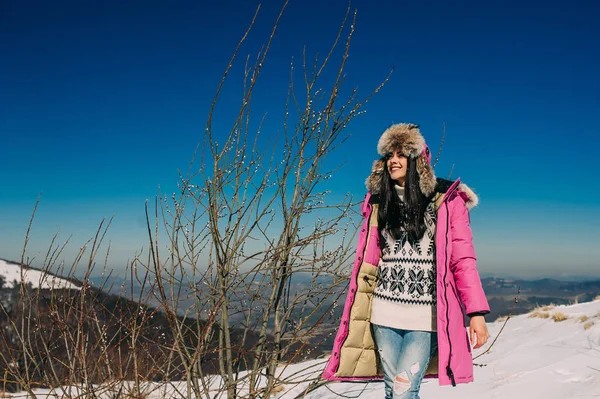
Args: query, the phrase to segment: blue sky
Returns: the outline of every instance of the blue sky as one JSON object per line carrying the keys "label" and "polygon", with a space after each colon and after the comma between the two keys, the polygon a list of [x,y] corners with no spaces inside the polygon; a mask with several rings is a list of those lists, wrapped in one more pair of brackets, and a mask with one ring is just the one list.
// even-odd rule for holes
{"label": "blue sky", "polygon": [[[350,5],[358,10],[356,31],[348,62],[346,84],[365,96],[395,67],[392,79],[347,129],[351,136],[335,157],[346,164],[331,181],[333,195],[350,192],[360,199],[381,132],[392,122],[418,122],[431,148],[437,149],[445,122],[447,140],[436,172],[445,177],[454,164],[453,177],[459,177],[478,193],[482,204],[471,213],[481,273],[524,276],[600,275],[600,206],[595,153],[600,146],[600,4],[591,1],[559,2],[506,1],[494,2],[456,1],[400,2],[356,0]],[[66,260],[92,235],[103,217],[115,217],[108,237],[113,245],[109,266],[120,269],[144,243],[144,200],[155,197],[159,186],[166,192],[175,188],[178,168],[186,168],[196,143],[200,141],[214,91],[231,54],[252,16],[259,1],[27,1],[0,1],[0,131],[3,167],[0,171],[0,258],[19,259],[27,224],[37,196],[43,194],[32,232],[29,255],[44,254],[52,235],[60,229],[61,239],[73,236]],[[290,61],[301,59],[304,45],[309,55],[323,54],[333,40],[346,9],[347,1],[290,1],[256,90],[255,115],[265,114],[274,136],[286,93]],[[255,54],[266,41],[282,2],[266,0],[242,55]],[[242,64],[235,67],[221,103],[219,123],[227,123],[227,111],[240,98]]]}

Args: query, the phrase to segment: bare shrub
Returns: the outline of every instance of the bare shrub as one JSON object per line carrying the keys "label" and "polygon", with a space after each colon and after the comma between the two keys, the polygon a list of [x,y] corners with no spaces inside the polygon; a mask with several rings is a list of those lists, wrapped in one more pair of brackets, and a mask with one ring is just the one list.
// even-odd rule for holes
{"label": "bare shrub", "polygon": [[[25,275],[29,269],[25,260],[26,246],[19,267],[21,271],[21,281],[16,281],[12,289],[3,287],[0,305],[0,367],[4,370],[2,386],[5,391],[27,391],[31,396],[34,389],[42,387],[50,388],[65,387],[64,397],[86,397],[110,391],[114,384],[124,380],[131,381],[132,386],[128,390],[131,397],[141,397],[140,383],[165,376],[160,371],[167,355],[160,347],[160,332],[157,328],[162,314],[146,305],[148,293],[127,299],[122,295],[111,295],[111,287],[106,287],[102,281],[99,287],[94,287],[89,279],[111,221],[102,221],[95,236],[82,247],[73,264],[65,271],[65,265],[57,262],[68,242],[58,245],[54,239],[43,262],[41,273],[43,280],[56,280],[49,270],[58,271],[68,281],[71,288],[44,287],[41,280],[37,289],[30,283],[26,284]],[[109,246],[106,250],[105,262],[110,252]],[[142,292],[147,283],[141,282]],[[79,281],[74,278],[83,275]],[[26,244],[29,237],[28,229]]]}
{"label": "bare shrub", "polygon": [[589,317],[587,315],[583,315],[578,318],[579,323],[580,322],[584,322],[588,321]]}
{"label": "bare shrub", "polygon": [[[319,355],[336,331],[338,309],[346,285],[354,247],[356,204],[349,195],[331,195],[327,183],[342,163],[331,157],[347,138],[345,129],[380,86],[360,101],[355,90],[343,87],[347,59],[356,21],[349,8],[329,51],[322,60],[308,61],[305,54],[299,76],[292,61],[284,115],[277,143],[262,136],[263,118],[255,122],[251,112],[255,87],[277,28],[278,20],[266,45],[254,62],[247,61],[239,108],[225,135],[213,129],[215,110],[219,104],[219,96],[238,54],[236,50],[218,87],[208,119],[203,139],[187,173],[181,175],[178,192],[160,197],[154,205],[147,208],[150,251],[147,262],[138,257],[136,267],[150,271],[156,284],[156,297],[167,314],[174,339],[170,348],[173,357],[181,359],[175,373],[185,375],[189,390],[202,397],[215,379],[208,374],[209,367],[216,368],[219,374],[218,387],[211,386],[217,397],[267,397],[282,385],[294,385],[277,371],[278,367]],[[184,307],[186,312],[182,319],[175,318],[176,310]],[[192,330],[183,325],[191,318],[197,324]],[[191,342],[186,342],[182,335],[186,331],[191,334]],[[326,73],[334,78],[328,83],[321,78]],[[158,249],[167,246],[167,255]]]}
{"label": "bare shrub", "polygon": [[[224,85],[255,19],[236,48],[216,92],[202,139],[186,173],[181,172],[178,191],[170,195],[161,193],[154,203],[145,204],[149,244],[147,252],[135,254],[127,270],[127,280],[119,296],[110,297],[111,286],[93,287],[89,277],[96,272],[97,262],[104,254],[103,276],[111,249],[102,245],[111,221],[104,221],[70,266],[58,262],[67,243],[52,242],[43,263],[46,271],[58,269],[66,278],[82,277],[77,290],[37,290],[20,283],[15,289],[17,307],[1,307],[0,364],[4,370],[4,387],[32,393],[37,387],[64,388],[64,397],[117,397],[146,398],[149,381],[161,381],[162,396],[218,398],[264,398],[296,384],[318,380],[318,376],[284,377],[277,368],[325,353],[337,328],[341,298],[345,295],[356,234],[357,202],[349,195],[331,194],[327,183],[342,163],[332,157],[347,138],[346,128],[384,83],[360,100],[357,90],[345,86],[345,69],[357,17],[348,10],[325,58],[310,60],[306,52],[299,68],[292,62],[285,106],[277,140],[262,135],[264,117],[255,118],[251,112],[255,88],[287,2],[279,14],[267,43],[254,60],[246,58],[240,104],[225,134],[213,121]],[[26,256],[28,229],[21,261],[22,270],[30,263]]]}
{"label": "bare shrub", "polygon": [[585,323],[583,327],[584,327],[585,330],[587,330],[592,327],[595,323],[593,321],[589,321]]}

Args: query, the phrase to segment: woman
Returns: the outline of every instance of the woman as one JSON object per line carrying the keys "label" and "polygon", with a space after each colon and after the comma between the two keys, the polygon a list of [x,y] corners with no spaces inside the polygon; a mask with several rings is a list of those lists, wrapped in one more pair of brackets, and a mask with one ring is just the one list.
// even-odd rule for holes
{"label": "woman", "polygon": [[[473,366],[470,343],[476,348],[483,346],[489,337],[484,317],[489,308],[476,267],[468,210],[477,204],[478,198],[466,185],[436,178],[431,165],[431,154],[417,126],[412,124],[396,124],[387,129],[379,140],[377,149],[382,158],[374,163],[372,172],[366,182],[368,193],[362,207],[364,221],[359,237],[356,257],[341,322],[330,358],[323,375],[325,379],[350,381],[384,379],[386,399],[417,398],[421,382],[425,375],[439,378],[440,385],[473,382]],[[464,312],[470,317],[470,338],[464,326]]]}

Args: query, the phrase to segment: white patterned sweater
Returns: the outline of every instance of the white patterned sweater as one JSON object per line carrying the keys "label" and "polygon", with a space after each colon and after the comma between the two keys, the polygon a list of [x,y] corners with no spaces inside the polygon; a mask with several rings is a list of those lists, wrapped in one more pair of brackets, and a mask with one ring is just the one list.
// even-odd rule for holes
{"label": "white patterned sweater", "polygon": [[[408,233],[404,231],[398,240],[394,240],[386,230],[382,232],[383,239],[381,244],[382,252],[378,267],[378,276],[377,283],[373,296],[371,316],[371,323],[405,330],[436,331],[436,278],[435,255],[435,232],[436,216],[434,204],[430,203],[426,210],[424,218],[426,230],[421,240],[417,243],[411,244],[408,239]],[[404,201],[404,188],[396,186],[400,199]]]}

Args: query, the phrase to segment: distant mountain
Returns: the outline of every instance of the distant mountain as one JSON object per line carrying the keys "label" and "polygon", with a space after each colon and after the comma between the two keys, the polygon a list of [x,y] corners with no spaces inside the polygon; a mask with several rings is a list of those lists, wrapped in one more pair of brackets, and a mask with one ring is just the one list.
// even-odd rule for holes
{"label": "distant mountain", "polygon": [[[547,278],[535,280],[492,278],[483,278],[482,284],[491,307],[491,312],[487,319],[492,321],[496,318],[511,313],[516,315],[528,312],[538,306],[553,304],[558,305],[571,304],[581,302],[588,302],[600,295],[600,280],[592,281],[563,281]],[[518,293],[518,301],[514,301]]]}
{"label": "distant mountain", "polygon": [[[528,312],[535,307],[550,304],[570,304],[578,302],[588,302],[600,295],[600,280],[569,281],[547,278],[530,280],[526,279],[515,279],[492,277],[482,278],[482,283],[491,307],[491,313],[486,317],[490,322],[499,317],[511,313],[516,315]],[[105,289],[112,286],[111,292],[130,298],[132,291],[135,298],[141,293],[141,287],[118,277],[112,277],[108,279],[101,277],[91,278],[97,288],[102,282]],[[298,273],[292,277],[289,285],[290,297],[302,294],[314,284],[326,285],[335,283],[332,276],[320,276],[313,282],[312,276],[308,273]],[[347,282],[342,282],[334,292],[342,294],[342,299],[347,288]],[[183,313],[190,304],[190,300],[182,300],[179,311]],[[336,321],[339,317],[343,307],[336,307]],[[323,302],[333,301],[335,298],[321,298]],[[517,304],[514,302],[519,288],[520,292]]]}
{"label": "distant mountain", "polygon": [[0,288],[13,288],[22,282],[27,285],[33,288],[50,289],[50,288],[59,289],[69,289],[80,290],[82,285],[78,280],[59,277],[49,272],[40,270],[29,266],[23,267],[18,263],[0,259]]}
{"label": "distant mountain", "polygon": [[565,281],[547,278],[534,280],[514,279],[492,278],[484,278],[482,283],[488,295],[505,294],[509,294],[514,292],[515,288],[520,287],[522,293],[534,293],[537,295],[563,295],[567,294],[579,295],[591,292],[600,292],[600,280],[576,281]]}

